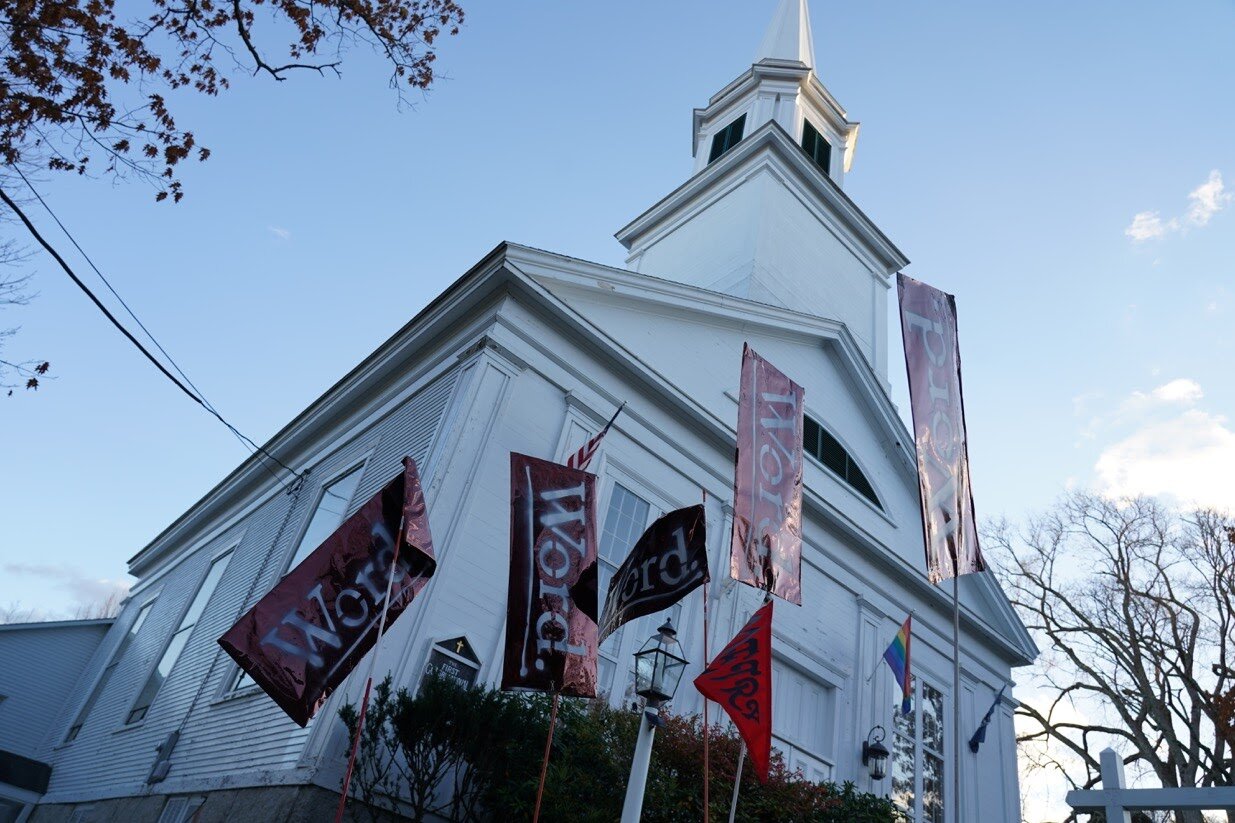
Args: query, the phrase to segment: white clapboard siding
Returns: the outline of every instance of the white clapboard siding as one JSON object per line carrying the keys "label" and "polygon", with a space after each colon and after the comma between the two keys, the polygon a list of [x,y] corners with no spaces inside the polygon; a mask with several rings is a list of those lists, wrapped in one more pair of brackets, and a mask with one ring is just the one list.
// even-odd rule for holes
{"label": "white clapboard siding", "polygon": [[803,549],[804,558],[801,571],[802,607],[778,603],[775,610],[776,629],[779,636],[794,642],[842,668],[848,667],[853,651],[853,628],[856,624],[856,602],[852,594],[846,591],[832,578],[821,571],[815,564],[824,562],[817,550],[808,544]]}
{"label": "white clapboard siding", "polygon": [[0,749],[26,757],[46,761],[42,745],[50,727],[56,723],[66,705],[75,699],[75,685],[100,646],[109,628],[110,620],[94,620],[39,624],[21,624],[0,626],[0,706]]}
{"label": "white clapboard siding", "polygon": [[[126,630],[137,610],[153,595],[158,600],[75,741],[59,750],[46,802],[63,802],[140,793],[155,758],[155,748],[187,717],[168,778],[208,779],[240,774],[251,777],[296,767],[310,730],[298,729],[264,693],[224,696],[237,670],[215,640],[278,580],[318,498],[323,482],[364,460],[366,469],[350,508],[354,509],[394,474],[404,453],[423,462],[431,447],[456,379],[453,370],[435,380],[371,427],[336,447],[313,471],[288,518],[293,496],[278,493],[220,536],[179,561],[168,573],[152,572],[155,583],[128,602],[116,628]],[[181,655],[143,722],[127,729],[123,720],[206,572],[212,558],[235,543],[227,569]],[[60,738],[76,710],[76,706],[61,719]],[[80,691],[83,696],[97,677],[97,670]],[[105,655],[96,665],[99,670],[108,662]]]}
{"label": "white clapboard siding", "polygon": [[781,661],[773,661],[773,722],[774,744],[785,755],[786,763],[791,770],[799,770],[810,779],[819,780],[830,777],[831,769],[822,760],[834,757],[836,690],[815,677]]}

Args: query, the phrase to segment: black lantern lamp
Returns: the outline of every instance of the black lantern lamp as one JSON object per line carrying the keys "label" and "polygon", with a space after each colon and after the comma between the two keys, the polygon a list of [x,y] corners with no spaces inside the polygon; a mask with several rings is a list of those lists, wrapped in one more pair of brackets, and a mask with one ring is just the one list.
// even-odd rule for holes
{"label": "black lantern lamp", "polygon": [[872,779],[876,781],[881,780],[885,777],[887,761],[891,753],[882,743],[886,733],[882,726],[877,725],[870,731],[862,749],[862,763],[869,767]]}
{"label": "black lantern lamp", "polygon": [[676,638],[676,632],[669,618],[660,628],[657,635],[649,639],[635,655],[635,665],[636,693],[645,698],[650,706],[655,707],[673,698],[688,661],[681,655],[682,649]]}

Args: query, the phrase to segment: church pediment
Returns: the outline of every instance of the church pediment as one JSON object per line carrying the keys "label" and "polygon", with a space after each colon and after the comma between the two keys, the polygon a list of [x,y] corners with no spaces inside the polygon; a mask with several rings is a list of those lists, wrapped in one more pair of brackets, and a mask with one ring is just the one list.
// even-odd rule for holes
{"label": "church pediment", "polygon": [[[923,592],[943,596],[917,570],[922,566],[919,502],[911,436],[888,397],[887,392],[843,324],[692,287],[511,244],[505,248],[504,270],[530,285],[572,322],[604,337],[633,370],[652,377],[663,390],[678,396],[719,438],[731,438],[736,411],[737,365],[742,343],[749,342],[807,388],[805,408],[849,450],[868,478],[879,500],[876,505],[819,460],[808,460],[806,504],[840,533],[870,548],[868,559],[895,570]],[[1010,653],[1028,660],[1037,652],[994,579],[982,574],[967,582],[961,597],[970,608],[971,617],[1000,639]]]}

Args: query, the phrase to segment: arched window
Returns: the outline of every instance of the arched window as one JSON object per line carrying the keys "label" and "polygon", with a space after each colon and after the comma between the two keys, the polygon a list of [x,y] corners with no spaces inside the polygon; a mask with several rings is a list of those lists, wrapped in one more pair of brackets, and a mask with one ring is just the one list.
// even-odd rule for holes
{"label": "arched window", "polygon": [[872,486],[857,464],[836,438],[827,431],[820,423],[809,416],[804,416],[804,450],[818,460],[874,505],[882,510],[882,506]]}

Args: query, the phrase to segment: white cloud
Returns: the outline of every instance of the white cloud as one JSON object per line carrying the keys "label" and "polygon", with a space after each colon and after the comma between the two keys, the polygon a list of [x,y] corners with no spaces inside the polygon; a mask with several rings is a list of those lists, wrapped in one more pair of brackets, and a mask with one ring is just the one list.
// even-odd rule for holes
{"label": "white cloud", "polygon": [[66,591],[73,597],[76,606],[83,607],[97,606],[106,603],[113,598],[117,601],[127,595],[132,582],[128,580],[92,577],[71,566],[52,564],[6,563],[0,567],[6,575],[20,575],[41,578]]}
{"label": "white cloud", "polygon": [[1133,242],[1138,243],[1165,236],[1168,230],[1174,230],[1176,221],[1164,223],[1160,216],[1159,212],[1145,211],[1135,215],[1132,222],[1124,231],[1125,235],[1132,238]]}
{"label": "white cloud", "polygon": [[1190,204],[1186,215],[1189,222],[1198,226],[1206,226],[1213,216],[1232,200],[1232,194],[1224,191],[1224,184],[1221,174],[1218,170],[1212,170],[1206,182],[1195,189],[1189,194]]}
{"label": "white cloud", "polygon": [[[1113,431],[1141,426],[1153,419],[1161,419],[1163,414],[1175,414],[1180,407],[1191,407],[1204,398],[1204,393],[1197,381],[1187,378],[1177,378],[1148,391],[1133,391],[1111,410],[1108,402],[1108,411],[1102,411],[1097,408],[1103,399],[1102,393],[1086,393],[1073,398],[1074,413],[1079,417],[1088,417],[1087,421],[1081,430],[1082,440],[1092,440],[1103,435],[1110,436]],[[1152,374],[1157,375],[1159,369],[1154,369]]]}
{"label": "white cloud", "polygon": [[1178,378],[1153,389],[1150,396],[1156,400],[1166,403],[1173,403],[1192,404],[1197,402],[1205,396],[1200,386],[1196,381],[1185,378]]}
{"label": "white cloud", "polygon": [[1103,492],[1112,496],[1154,495],[1172,498],[1182,504],[1229,509],[1235,506],[1235,433],[1229,426],[1226,417],[1191,408],[1165,419],[1150,421],[1123,439],[1107,447],[1098,458],[1095,467]]}
{"label": "white cloud", "polygon": [[281,227],[271,225],[267,227],[269,231],[281,240],[286,241],[290,240],[292,235],[291,231]]}
{"label": "white cloud", "polygon": [[1233,195],[1226,191],[1220,170],[1211,171],[1206,181],[1188,193],[1189,206],[1184,216],[1163,219],[1159,211],[1143,211],[1135,214],[1132,221],[1123,232],[1135,245],[1151,240],[1160,239],[1171,233],[1185,231],[1189,227],[1205,227],[1213,216],[1231,202]]}

